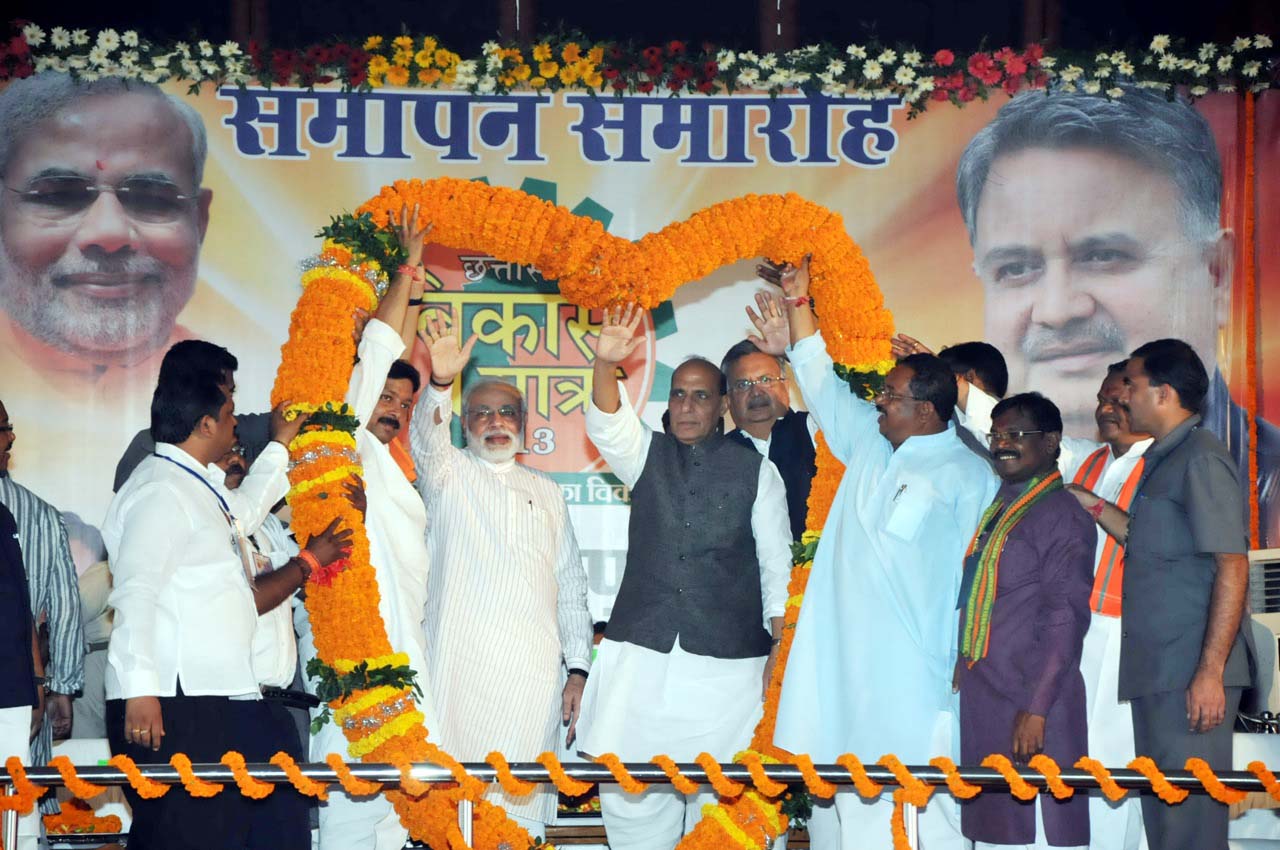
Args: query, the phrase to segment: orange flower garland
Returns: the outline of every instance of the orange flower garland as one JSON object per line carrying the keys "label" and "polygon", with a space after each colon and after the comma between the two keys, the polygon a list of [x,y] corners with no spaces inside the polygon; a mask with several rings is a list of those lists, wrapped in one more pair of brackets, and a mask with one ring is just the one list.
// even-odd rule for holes
{"label": "orange flower garland", "polygon": [[47,833],[51,835],[94,834],[119,834],[123,828],[121,819],[115,815],[97,816],[90,807],[79,799],[62,802],[60,814],[44,815],[42,819]]}

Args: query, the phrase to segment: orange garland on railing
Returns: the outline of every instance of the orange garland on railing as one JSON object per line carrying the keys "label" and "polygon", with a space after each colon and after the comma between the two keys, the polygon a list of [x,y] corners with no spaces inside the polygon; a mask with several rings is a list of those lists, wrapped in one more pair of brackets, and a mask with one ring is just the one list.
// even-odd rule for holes
{"label": "orange garland on railing", "polygon": [[135,762],[128,755],[118,754],[108,760],[108,764],[118,769],[127,777],[132,788],[144,800],[156,799],[163,796],[169,792],[171,786],[151,779],[142,775]]}
{"label": "orange garland on railing", "polygon": [[1275,776],[1266,766],[1263,762],[1255,760],[1251,762],[1247,765],[1247,770],[1253,773],[1263,784],[1267,793],[1276,801],[1280,803],[1280,783]]}
{"label": "orange garland on railing", "polygon": [[506,759],[501,753],[495,751],[488,754],[485,761],[495,769],[498,781],[505,792],[513,796],[524,796],[530,794],[538,787],[537,783],[527,782],[514,776]]}
{"label": "orange garland on railing", "polygon": [[1041,753],[1032,757],[1028,764],[1033,769],[1037,770],[1045,777],[1046,785],[1057,800],[1064,800],[1071,798],[1075,794],[1075,789],[1065,784],[1061,778],[1061,773],[1058,764],[1051,758]]}
{"label": "orange garland on railing", "polygon": [[1151,758],[1143,756],[1134,759],[1129,763],[1128,767],[1139,772],[1150,782],[1153,792],[1163,801],[1168,804],[1175,804],[1180,803],[1190,794],[1186,790],[1177,788],[1170,783]]}
{"label": "orange garland on railing", "polygon": [[1035,788],[1019,776],[1009,758],[1002,754],[991,754],[981,761],[981,766],[994,769],[1003,776],[1010,788],[1010,792],[1015,798],[1025,801],[1034,799],[1037,793]]}
{"label": "orange garland on railing", "polygon": [[945,756],[939,756],[930,760],[929,764],[944,772],[948,789],[952,795],[961,800],[970,799],[982,791],[982,787],[967,782],[959,774],[958,768],[950,758]]}
{"label": "orange garland on railing", "polygon": [[94,784],[80,778],[76,773],[75,768],[69,757],[60,754],[50,760],[49,765],[58,769],[63,779],[64,785],[75,797],[86,800],[91,799],[106,791],[107,787]]}
{"label": "orange garland on railing", "polygon": [[615,753],[606,753],[595,760],[608,768],[618,784],[625,792],[633,794],[641,793],[648,788],[648,784],[636,779],[627,771],[620,758]]}
{"label": "orange garland on railing", "polygon": [[1085,756],[1077,760],[1074,766],[1090,773],[1098,782],[1102,792],[1111,802],[1116,802],[1123,798],[1128,792],[1112,779],[1110,771],[1096,759]]}
{"label": "orange garland on railing", "polygon": [[294,759],[285,752],[277,752],[270,760],[271,764],[281,768],[289,779],[292,786],[302,795],[313,797],[321,801],[326,801],[328,796],[328,784],[310,779],[302,774],[301,770]]}

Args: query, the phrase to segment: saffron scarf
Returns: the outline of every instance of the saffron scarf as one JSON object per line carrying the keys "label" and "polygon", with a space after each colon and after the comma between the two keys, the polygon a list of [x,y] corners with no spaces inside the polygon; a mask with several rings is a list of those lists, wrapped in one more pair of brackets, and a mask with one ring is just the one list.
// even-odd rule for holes
{"label": "saffron scarf", "polygon": [[974,578],[964,605],[961,653],[970,668],[987,654],[990,636],[991,616],[996,594],[1000,559],[1007,537],[1014,527],[1041,498],[1063,487],[1061,472],[1055,471],[1032,479],[1024,492],[1000,516],[1004,501],[998,498],[985,511],[966,553],[966,560],[974,554],[989,523],[999,514],[994,528],[982,546]]}

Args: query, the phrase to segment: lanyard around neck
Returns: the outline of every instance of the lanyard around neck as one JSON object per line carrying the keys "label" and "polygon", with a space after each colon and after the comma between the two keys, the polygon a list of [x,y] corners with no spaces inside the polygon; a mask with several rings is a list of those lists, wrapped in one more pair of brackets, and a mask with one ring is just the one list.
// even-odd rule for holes
{"label": "lanyard around neck", "polygon": [[155,456],[161,459],[169,462],[190,475],[198,481],[214,495],[228,520],[234,523],[235,518],[230,510],[227,502],[221,494],[200,474],[188,467],[171,458],[156,453]]}

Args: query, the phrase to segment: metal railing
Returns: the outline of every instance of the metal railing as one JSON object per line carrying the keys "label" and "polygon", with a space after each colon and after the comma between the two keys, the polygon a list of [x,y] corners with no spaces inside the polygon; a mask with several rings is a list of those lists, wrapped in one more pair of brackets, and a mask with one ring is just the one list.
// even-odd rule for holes
{"label": "metal railing", "polygon": [[[351,763],[347,766],[356,778],[395,787],[401,783],[400,769],[388,764]],[[564,763],[564,772],[573,779],[595,783],[615,782],[612,771],[597,762]],[[127,776],[115,767],[95,765],[75,768],[80,779],[109,787],[129,784]],[[965,782],[985,788],[1008,788],[1008,782],[1000,772],[991,768],[960,766],[957,773]],[[1229,787],[1248,793],[1267,790],[1260,778],[1247,771],[1217,772],[1218,778]],[[428,783],[446,783],[455,781],[449,769],[435,764],[423,763],[412,766],[411,779]],[[193,771],[197,779],[234,786],[233,770],[222,764],[194,764]],[[513,763],[509,766],[514,777],[528,782],[551,783],[548,769],[539,763]],[[137,765],[142,777],[166,784],[181,784],[179,772],[169,764]],[[671,782],[661,767],[645,762],[623,765],[635,779],[648,783]],[[283,769],[271,764],[249,764],[246,771],[255,779],[275,785],[291,782]],[[1111,778],[1121,789],[1150,790],[1151,782],[1136,770],[1118,769],[1111,771]],[[802,784],[801,769],[789,764],[767,764],[762,767],[769,779],[788,784]],[[1077,789],[1099,789],[1099,781],[1089,772],[1071,767],[1060,772],[1062,783]],[[25,771],[30,783],[54,788],[65,784],[60,773],[53,767],[32,767]],[[1203,785],[1190,771],[1180,770],[1163,774],[1171,786],[1193,793],[1206,793]],[[815,765],[818,777],[837,786],[854,783],[848,770],[837,764]],[[302,775],[316,782],[339,782],[337,773],[325,763],[299,764]],[[909,772],[925,784],[946,786],[946,773],[937,767],[908,765]],[[867,778],[886,787],[900,784],[892,770],[877,764],[864,765]],[[725,778],[749,785],[753,783],[748,767],[734,763],[719,765]],[[466,773],[484,782],[496,781],[497,769],[485,763],[465,763]],[[17,812],[7,810],[3,815],[4,847],[16,846]],[[464,801],[459,807],[459,826],[465,840],[471,844],[471,803]],[[697,764],[678,764],[681,774],[698,783],[710,782],[705,769]],[[1044,775],[1028,767],[1015,768],[1019,778],[1040,789],[1047,787]],[[916,847],[914,807],[908,806],[907,827],[911,846]],[[6,795],[14,793],[7,771],[0,763],[0,787]]]}

